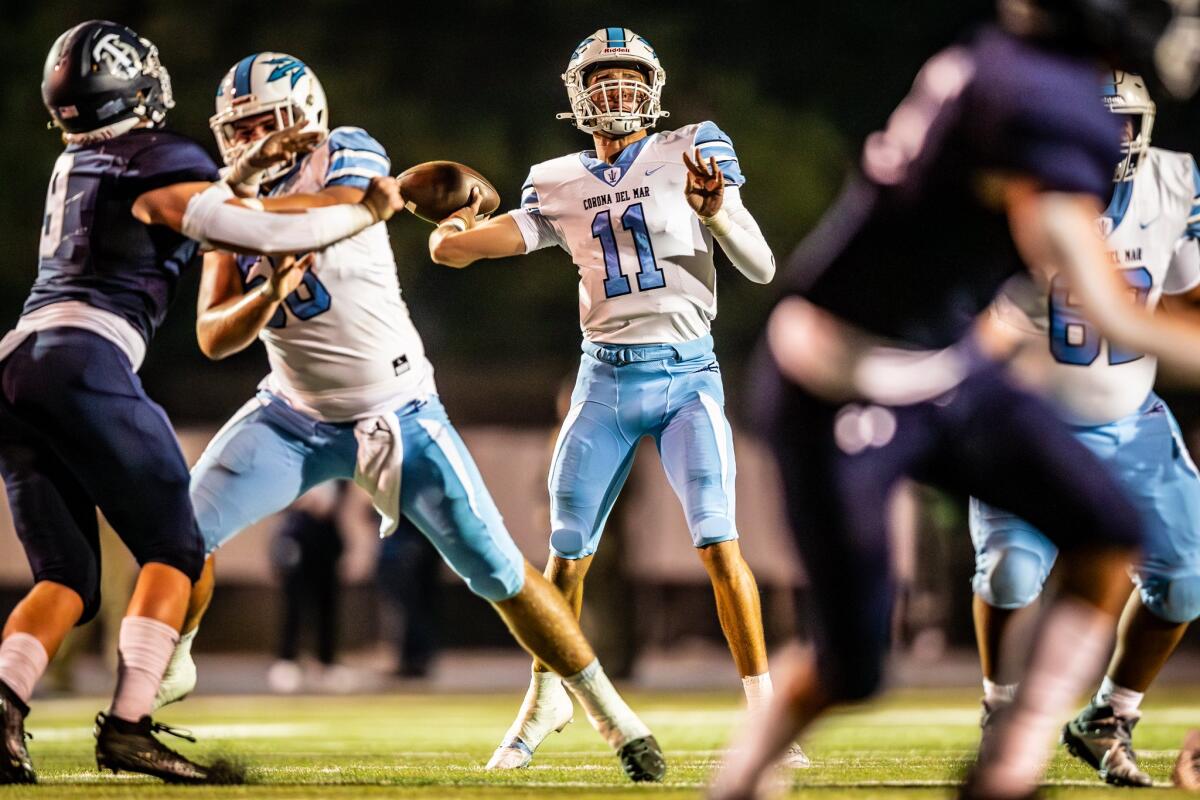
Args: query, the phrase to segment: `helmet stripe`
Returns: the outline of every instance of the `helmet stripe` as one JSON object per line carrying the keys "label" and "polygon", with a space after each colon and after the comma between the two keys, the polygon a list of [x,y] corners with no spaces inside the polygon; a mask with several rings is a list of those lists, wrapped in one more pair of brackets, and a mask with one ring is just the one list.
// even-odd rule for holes
{"label": "helmet stripe", "polygon": [[606,32],[607,44],[608,48],[618,48],[625,47],[626,38],[624,28],[619,28],[609,27]]}
{"label": "helmet stripe", "polygon": [[246,57],[239,61],[235,68],[234,79],[234,97],[246,95],[251,93],[250,75],[253,64],[259,54],[255,54]]}

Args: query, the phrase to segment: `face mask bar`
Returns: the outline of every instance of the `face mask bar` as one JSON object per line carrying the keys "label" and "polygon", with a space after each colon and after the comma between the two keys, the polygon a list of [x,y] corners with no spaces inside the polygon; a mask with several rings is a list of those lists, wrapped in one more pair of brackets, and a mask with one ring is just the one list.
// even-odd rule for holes
{"label": "face mask bar", "polygon": [[1122,159],[1117,165],[1114,174],[1114,181],[1118,183],[1134,179],[1141,162],[1150,148],[1151,134],[1154,121],[1154,111],[1145,110],[1134,112],[1113,112],[1130,119],[1132,124],[1133,134],[1129,139],[1123,138],[1121,145]]}
{"label": "face mask bar", "polygon": [[[578,69],[564,75],[572,111],[556,115],[556,119],[571,119],[580,130],[590,133],[597,132],[613,136],[623,136],[648,127],[653,127],[658,119],[668,117],[669,113],[660,108],[661,93],[664,80],[660,70],[654,70],[652,84],[642,80],[619,78],[599,81],[591,85],[586,85],[585,69]],[[628,104],[633,110],[625,111],[626,98],[630,98]],[[609,101],[610,93],[616,102]]]}
{"label": "face mask bar", "polygon": [[[241,120],[273,111],[277,131],[292,125],[298,118],[296,107],[291,103],[285,100],[267,106],[255,104],[231,111],[226,118],[212,122],[210,126],[214,133],[222,159],[226,165],[231,165],[253,142],[237,142],[235,124]],[[283,174],[295,160],[292,159],[276,167],[272,167],[267,173]]]}

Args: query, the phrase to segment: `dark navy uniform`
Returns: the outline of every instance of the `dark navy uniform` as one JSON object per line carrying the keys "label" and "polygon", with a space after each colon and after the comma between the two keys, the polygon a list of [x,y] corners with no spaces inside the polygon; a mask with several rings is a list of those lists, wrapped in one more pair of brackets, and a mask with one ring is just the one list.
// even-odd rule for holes
{"label": "dark navy uniform", "polygon": [[173,430],[163,410],[146,395],[135,372],[144,349],[163,320],[175,294],[180,274],[196,255],[196,243],[166,227],[141,223],[131,215],[132,204],[145,192],[182,182],[217,180],[217,167],[198,143],[166,130],[136,129],[108,141],[68,147],[58,161],[48,192],[37,277],[17,328],[0,349],[0,468],[16,527],[36,580],[56,581],[77,591],[85,602],[84,622],[95,613],[100,593],[96,509],[97,505],[140,563],[159,562],[178,568],[195,581],[203,564],[203,546],[188,496],[188,471]]}
{"label": "dark navy uniform", "polygon": [[[866,140],[861,169],[826,218],[792,257],[789,291],[897,350],[936,351],[959,343],[1008,277],[1023,269],[999,195],[999,181],[1015,177],[1033,178],[1046,190],[1107,196],[1119,154],[1120,124],[1098,99],[1101,76],[1092,60],[1058,53],[989,27],[929,61],[885,130]],[[837,700],[859,699],[877,690],[888,639],[891,604],[886,505],[895,482],[904,475],[977,496],[1035,522],[1064,551],[1087,545],[1136,546],[1141,539],[1136,515],[1096,459],[1069,434],[1043,402],[1016,389],[967,344],[960,345],[962,376],[930,396],[885,402],[864,396],[851,403],[834,403],[782,378],[772,365],[764,371],[765,423],[785,478],[789,517],[813,588],[816,639],[823,679]]]}

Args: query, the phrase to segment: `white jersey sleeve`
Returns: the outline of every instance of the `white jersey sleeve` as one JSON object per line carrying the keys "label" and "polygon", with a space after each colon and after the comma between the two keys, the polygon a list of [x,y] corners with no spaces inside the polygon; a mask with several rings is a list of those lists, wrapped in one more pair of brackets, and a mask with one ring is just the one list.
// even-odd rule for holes
{"label": "white jersey sleeve", "polygon": [[[329,421],[346,421],[382,413],[434,392],[433,372],[401,294],[386,225],[380,222],[320,252],[299,288],[286,298],[259,337],[266,345],[271,371],[263,384],[305,412]],[[361,128],[338,127],[269,192],[274,196],[319,192],[334,185],[366,189],[372,177],[390,174],[390,161],[382,145]],[[239,257],[238,262],[247,289],[266,277],[272,268],[270,260]]]}
{"label": "white jersey sleeve", "polygon": [[1164,282],[1164,294],[1182,294],[1190,291],[1200,284],[1200,169],[1191,155],[1180,154],[1190,167],[1192,191],[1192,197],[1185,232],[1176,244],[1168,274]]}
{"label": "white jersey sleeve", "polygon": [[525,242],[526,253],[553,246],[558,246],[566,249],[565,242],[559,231],[552,221],[541,214],[539,198],[533,184],[533,176],[530,174],[522,188],[520,207],[509,212],[520,231]]}

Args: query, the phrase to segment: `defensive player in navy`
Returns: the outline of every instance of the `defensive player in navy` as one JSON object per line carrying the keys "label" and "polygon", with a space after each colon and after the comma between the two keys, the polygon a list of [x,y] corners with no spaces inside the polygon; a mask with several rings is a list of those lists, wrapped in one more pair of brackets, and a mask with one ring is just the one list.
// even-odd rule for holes
{"label": "defensive player in navy", "polygon": [[[1137,764],[1131,741],[1142,697],[1192,621],[1200,615],[1200,479],[1171,412],[1153,391],[1156,358],[1122,349],[1103,339],[1071,303],[1069,291],[1057,275],[1022,276],[1012,279],[986,319],[990,332],[1023,346],[1014,365],[1027,379],[1050,394],[1078,439],[1109,466],[1141,515],[1147,542],[1134,574],[1137,589],[1130,595],[1118,627],[1117,647],[1095,698],[1062,732],[1063,742],[1112,785],[1151,786],[1152,780]],[[1124,155],[1116,170],[1111,202],[1098,221],[1106,235],[1110,260],[1130,284],[1139,301],[1153,309],[1163,297],[1187,294],[1200,285],[1200,173],[1192,156],[1149,146],[1156,108],[1140,76],[1117,71],[1105,83],[1104,102],[1125,123]],[[983,720],[1010,704],[1017,685],[1000,679],[1002,643],[1013,613],[1035,601],[1055,560],[1057,548],[1043,533],[1012,513],[973,498],[969,522],[976,549],[975,616],[984,681]]]}
{"label": "defensive player in navy", "polygon": [[[887,499],[903,474],[1012,510],[1039,527],[1061,551],[1062,592],[1045,613],[1022,686],[962,791],[966,797],[1015,798],[1033,795],[1058,725],[1076,695],[1099,671],[1128,585],[1123,572],[1142,541],[1140,519],[1106,468],[1066,428],[1050,405],[1008,383],[1001,366],[982,356],[968,331],[1005,281],[1028,265],[1060,274],[1097,329],[1125,351],[1154,353],[1192,371],[1200,366],[1200,332],[1193,326],[1130,303],[1095,227],[1119,156],[1120,122],[1095,101],[1103,56],[1125,63],[1151,62],[1181,13],[1166,1],[1000,0],[998,20],[929,60],[884,130],[867,138],[859,165],[842,196],[792,258],[788,296],[778,304],[768,323],[762,393],[767,397],[763,432],[774,445],[785,483],[788,515],[813,589],[814,647],[787,666],[765,724],[750,728],[713,786],[714,798],[757,797],[773,758],[828,707],[872,696],[879,688],[889,635],[893,583],[889,571]],[[1194,76],[1175,74],[1176,85],[1189,90]]]}
{"label": "defensive player in navy", "polygon": [[[557,441],[549,477],[552,558],[545,573],[580,612],[585,577],[614,501],[628,475],[640,439],[654,437],[668,478],[682,503],[695,547],[712,581],[720,620],[753,712],[770,698],[771,686],[756,582],[740,551],[735,516],[735,460],[731,432],[724,414],[724,393],[710,332],[716,312],[716,242],[744,276],[757,283],[769,283],[775,272],[774,256],[740,197],[744,178],[731,138],[710,121],[650,134],[659,119],[668,115],[659,104],[667,75],[646,39],[625,28],[601,28],[574,50],[563,77],[572,111],[558,115],[592,136],[595,148],[534,165],[522,191],[521,208],[477,226],[471,207],[445,220],[430,237],[430,252],[436,262],[462,268],[479,259],[513,256],[556,245],[568,252],[578,269],[583,354],[571,408]],[[489,765],[495,768],[525,767],[543,738],[571,721],[571,703],[556,677],[537,661],[524,704]],[[789,755],[793,766],[808,766],[804,754],[797,748]]]}
{"label": "defensive player in navy", "polygon": [[[26,552],[36,584],[7,618],[0,647],[0,714],[3,726],[0,783],[36,781],[25,744],[24,721],[35,684],[72,626],[92,619],[99,607],[98,506],[142,566],[120,632],[117,686],[111,708],[97,716],[96,762],[101,767],[147,773],[175,782],[214,782],[238,776],[194,763],[163,746],[152,734],[169,730],[149,718],[156,692],[179,633],[193,584],[200,576],[205,554],[187,491],[188,471],[168,418],[145,393],[135,372],[176,291],[180,274],[197,252],[196,238],[211,238],[251,251],[265,239],[246,240],[246,229],[268,231],[269,246],[317,249],[387,217],[400,205],[394,182],[379,181],[360,205],[321,216],[268,214],[227,205],[231,190],[199,144],[162,128],[173,101],[169,76],[152,44],[122,25],[94,20],[69,29],[53,44],[44,67],[43,100],[67,145],[50,178],[35,282],[15,329],[0,340],[0,467],[16,529]],[[280,150],[280,141],[295,143],[294,131],[285,131],[235,167],[246,170],[255,157]]]}
{"label": "defensive player in navy", "polygon": [[[439,400],[431,366],[402,298],[386,227],[377,224],[317,254],[274,261],[217,251],[205,256],[196,329],[202,351],[217,360],[251,345],[257,337],[266,345],[271,369],[257,393],[216,435],[192,471],[191,498],[208,553],[257,521],[282,509],[313,486],[332,479],[353,479],[371,494],[384,522],[380,532],[390,535],[403,513],[424,533],[473,592],[493,604],[520,643],[555,670],[584,706],[593,725],[618,754],[628,775],[635,781],[661,780],[666,768],[654,737],[613,689],[563,597],[520,555],[470,455]],[[266,52],[247,56],[231,68],[219,86],[212,128],[226,163],[238,164],[244,152],[275,131],[289,130],[303,119],[319,133],[319,143],[308,155],[247,177],[238,194],[245,196],[255,184],[263,206],[301,208],[359,202],[373,180],[387,175],[391,164],[383,147],[360,127],[329,128],[325,95],[312,69],[287,54]],[[185,646],[176,660],[183,678],[167,700],[187,693],[196,678]],[[196,597],[192,607],[204,608],[207,599]]]}

